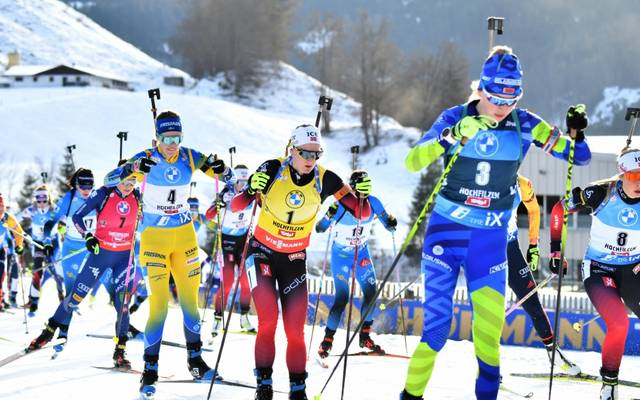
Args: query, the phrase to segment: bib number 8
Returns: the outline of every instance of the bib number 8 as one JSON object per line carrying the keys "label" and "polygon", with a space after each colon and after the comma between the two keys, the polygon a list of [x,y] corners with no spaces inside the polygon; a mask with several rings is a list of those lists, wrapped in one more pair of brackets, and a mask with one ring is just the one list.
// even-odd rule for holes
{"label": "bib number 8", "polygon": [[491,164],[485,161],[480,161],[477,165],[475,180],[475,183],[480,186],[484,186],[488,184],[490,179]]}

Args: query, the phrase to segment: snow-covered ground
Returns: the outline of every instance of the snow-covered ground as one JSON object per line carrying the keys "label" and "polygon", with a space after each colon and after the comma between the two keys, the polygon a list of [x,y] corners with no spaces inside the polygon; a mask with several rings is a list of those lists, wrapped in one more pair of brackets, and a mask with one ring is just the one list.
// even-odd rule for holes
{"label": "snow-covered ground", "polygon": [[[112,308],[106,304],[107,296],[102,290],[91,310],[87,299],[81,306],[79,315],[74,316],[70,331],[70,339],[65,349],[56,360],[50,360],[53,350],[47,349],[31,354],[0,368],[0,399],[7,400],[43,399],[52,400],[104,400],[137,398],[139,376],[96,369],[91,366],[110,366],[114,346],[113,341],[86,337],[87,333],[112,334],[115,314]],[[396,399],[403,386],[408,359],[351,357],[348,363],[347,386],[344,399]],[[477,366],[473,354],[473,344],[467,341],[457,342],[450,341],[438,357],[433,375],[424,398],[432,399],[474,399],[473,388]],[[548,381],[512,377],[508,373],[543,372],[549,370],[546,352],[541,349],[503,346],[501,351],[502,371],[505,386],[522,393],[534,392],[534,399],[547,399]],[[49,282],[45,287],[41,308],[33,319],[29,319],[29,335],[24,333],[22,309],[12,309],[13,314],[0,313],[0,335],[4,340],[0,340],[0,359],[19,351],[27,343],[39,334],[45,321],[52,315],[57,302],[54,285]],[[254,337],[229,333],[222,358],[220,372],[226,379],[252,383]],[[159,375],[173,379],[189,379],[185,350],[162,346]],[[159,383],[156,399],[160,400],[179,399],[206,399],[208,385],[196,384]],[[595,399],[599,392],[600,384],[554,381],[553,399]],[[277,334],[277,354],[274,369],[274,389],[288,391],[288,377],[284,358],[286,338],[281,327]],[[320,391],[330,371],[320,368],[313,359],[308,364],[308,396],[315,395]],[[165,328],[164,339],[183,342],[180,309],[171,307]],[[568,356],[580,365],[585,372],[597,374],[600,364],[599,353],[566,352]],[[253,399],[253,391],[249,389],[215,385],[212,399]],[[404,340],[399,335],[379,335],[376,340],[390,353],[404,354]],[[621,379],[637,380],[640,366],[640,357],[624,357],[620,375]],[[128,355],[134,369],[143,370],[143,344],[138,340],[128,343]],[[323,394],[323,399],[339,399],[342,371],[341,366]],[[146,304],[132,318],[132,324],[143,329],[148,311]],[[640,389],[620,387],[621,400],[640,397]],[[212,367],[215,363],[219,342],[205,346],[215,350],[204,354],[204,358]],[[336,336],[334,353],[339,353],[346,338],[342,329]],[[316,329],[315,339],[311,349],[316,351],[323,330]],[[413,350],[420,338],[412,336],[408,338],[409,353]],[[203,328],[203,338],[207,341],[211,322],[209,317]],[[501,391],[499,399],[519,399],[515,395]],[[234,315],[231,329],[238,329],[238,316]],[[286,395],[276,394],[275,399],[287,399]],[[311,330],[306,328],[307,340]],[[337,359],[330,357],[330,363]]]}
{"label": "snow-covered ground", "polygon": [[170,67],[154,59],[132,45],[122,40],[73,8],[57,0],[0,0],[0,52],[5,54],[17,50],[20,54],[21,64],[30,65],[56,65],[63,64],[94,68],[120,76],[142,87],[160,83],[164,76],[183,76],[189,81],[193,80],[185,72]]}

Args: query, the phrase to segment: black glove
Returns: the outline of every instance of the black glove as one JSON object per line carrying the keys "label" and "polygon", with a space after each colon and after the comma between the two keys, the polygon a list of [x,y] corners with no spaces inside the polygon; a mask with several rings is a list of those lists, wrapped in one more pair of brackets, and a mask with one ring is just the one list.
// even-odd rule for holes
{"label": "black glove", "polygon": [[334,217],[338,209],[338,205],[337,203],[333,203],[329,208],[326,214],[326,217],[330,219]]}
{"label": "black glove", "polygon": [[150,172],[151,167],[156,165],[157,163],[151,159],[146,157],[142,157],[134,161],[133,166],[133,172],[147,173]]}
{"label": "black glove", "polygon": [[397,227],[398,223],[397,219],[392,215],[388,215],[387,223],[388,227],[394,230]]}
{"label": "black glove", "polygon": [[[550,257],[549,264],[549,268],[552,273],[558,274],[560,269],[560,256],[561,250],[560,252],[561,245],[559,241],[551,241],[551,248],[549,256]],[[562,261],[563,277],[566,273],[568,268],[568,264],[566,258]]]}
{"label": "black glove", "polygon": [[22,255],[24,251],[24,247],[22,246],[16,246],[15,249],[15,253],[18,255]]}
{"label": "black glove", "polygon": [[53,245],[50,243],[45,243],[43,246],[43,251],[45,256],[48,257],[52,257],[53,253]]}
{"label": "black glove", "polygon": [[577,142],[580,142],[584,140],[584,131],[588,125],[588,118],[586,112],[586,106],[583,104],[579,104],[574,106],[569,107],[566,116],[567,131],[569,134],[571,129],[575,129],[577,132],[576,137],[573,139]]}
{"label": "black glove", "polygon": [[99,254],[100,249],[99,244],[99,240],[92,235],[94,234],[88,233],[85,236],[85,243],[86,247],[90,253],[97,254]]}
{"label": "black glove", "polygon": [[220,174],[224,172],[226,168],[224,161],[222,159],[218,159],[213,155],[209,155],[206,160],[204,165],[208,168],[212,169],[215,174]]}

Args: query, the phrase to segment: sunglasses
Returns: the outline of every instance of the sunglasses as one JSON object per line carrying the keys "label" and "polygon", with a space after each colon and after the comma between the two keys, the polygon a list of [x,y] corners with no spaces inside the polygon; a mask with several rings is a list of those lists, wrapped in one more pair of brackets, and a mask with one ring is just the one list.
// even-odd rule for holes
{"label": "sunglasses", "polygon": [[94,186],[95,185],[78,185],[78,189],[85,191],[88,190],[92,190]]}
{"label": "sunglasses", "polygon": [[516,97],[507,99],[488,93],[484,87],[482,90],[488,101],[493,104],[497,106],[509,106],[509,107],[514,105],[518,102],[521,97],[521,95]]}
{"label": "sunglasses", "polygon": [[122,184],[126,186],[134,186],[136,182],[136,179],[128,179],[123,181],[122,180]]}
{"label": "sunglasses", "polygon": [[162,135],[158,137],[159,141],[165,145],[177,144],[181,143],[183,139],[183,135],[173,136],[162,136]]}
{"label": "sunglasses", "polygon": [[48,200],[36,200],[36,203],[41,204],[49,203],[48,202]]}
{"label": "sunglasses", "polygon": [[248,182],[248,180],[238,180],[235,182],[239,185],[243,186],[247,184]]}
{"label": "sunglasses", "polygon": [[640,171],[629,171],[624,173],[625,180],[626,179],[630,181],[640,181]]}
{"label": "sunglasses", "polygon": [[295,149],[302,158],[306,160],[318,160],[321,156],[323,153],[323,151],[310,151],[299,148],[296,147]]}

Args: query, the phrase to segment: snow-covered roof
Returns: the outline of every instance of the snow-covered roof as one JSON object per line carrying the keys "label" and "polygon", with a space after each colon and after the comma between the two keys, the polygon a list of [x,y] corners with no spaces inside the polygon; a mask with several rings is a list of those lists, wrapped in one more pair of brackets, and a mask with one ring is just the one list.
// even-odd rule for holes
{"label": "snow-covered roof", "polygon": [[118,81],[127,82],[127,79],[121,77],[109,72],[102,71],[97,69],[86,67],[81,67],[73,65],[59,64],[61,65],[17,65],[11,67],[5,71],[4,76],[8,77],[21,76],[33,76],[43,74],[56,68],[64,67],[76,70],[90,75]]}
{"label": "snow-covered roof", "polygon": [[[587,140],[592,153],[601,153],[618,155],[622,149],[622,148],[626,146],[627,135],[613,135],[599,136],[589,135],[587,134]],[[640,146],[640,137],[634,137],[632,140],[632,146]]]}
{"label": "snow-covered roof", "polygon": [[56,66],[48,65],[17,65],[9,68],[5,71],[3,75],[8,77],[19,76],[33,76],[41,73],[50,69],[54,68]]}

